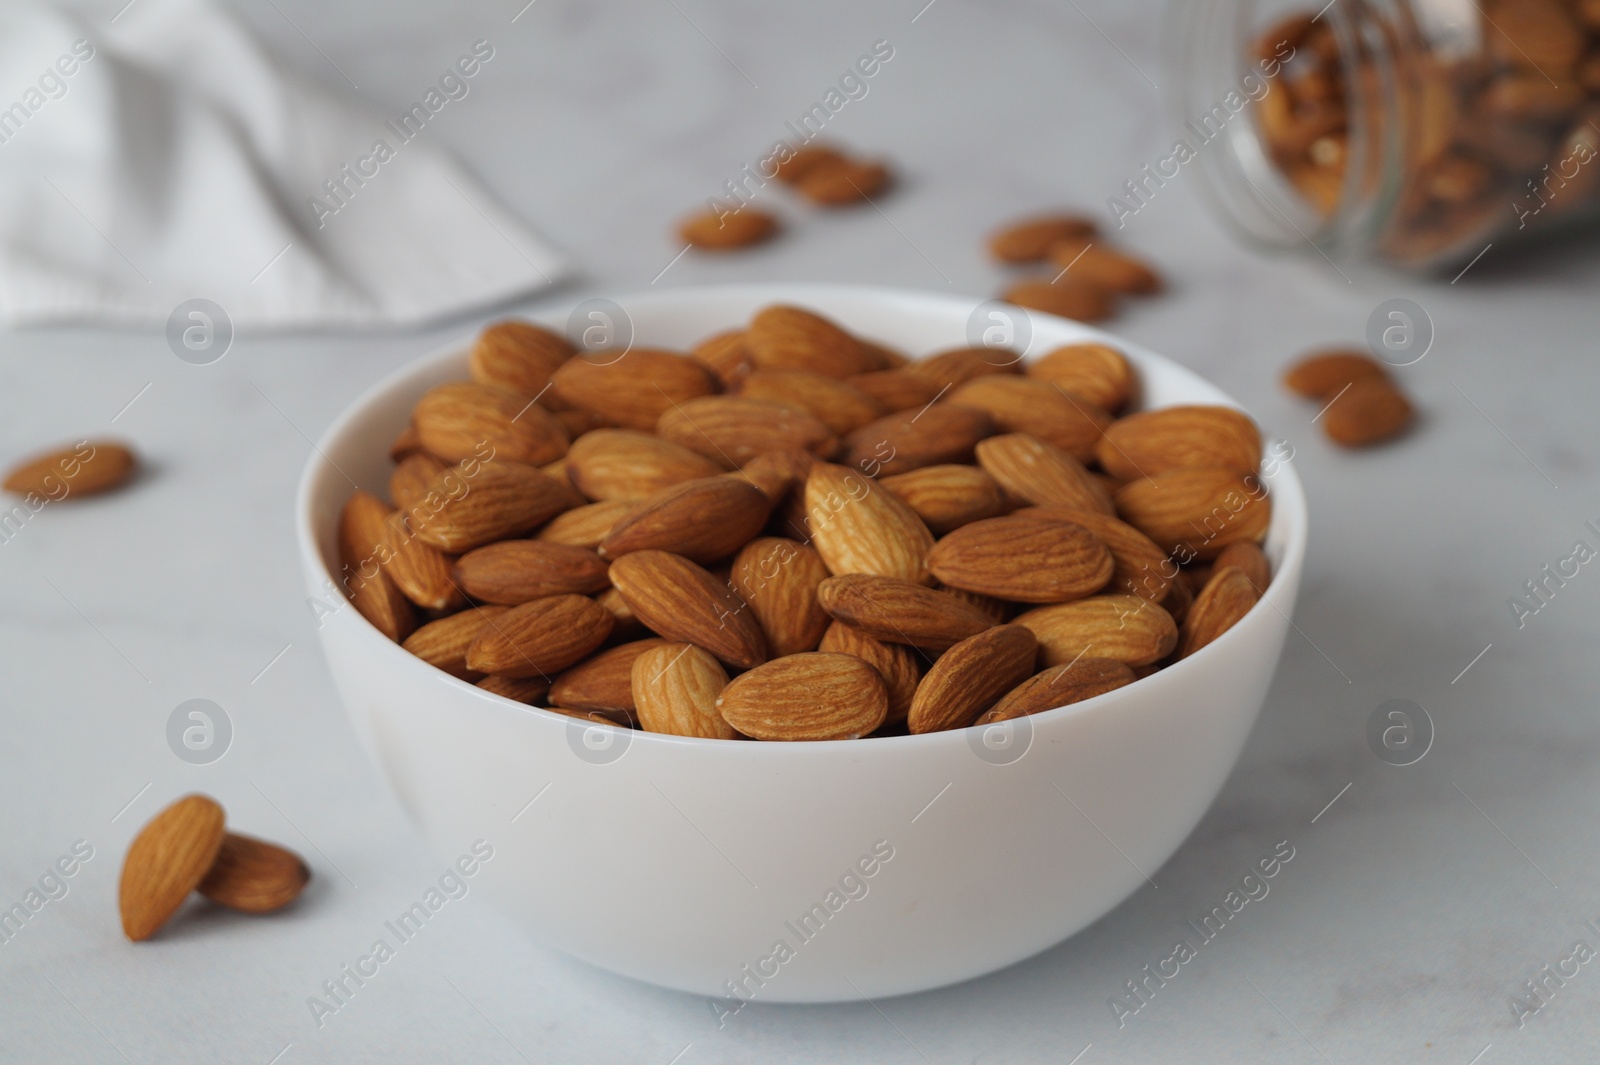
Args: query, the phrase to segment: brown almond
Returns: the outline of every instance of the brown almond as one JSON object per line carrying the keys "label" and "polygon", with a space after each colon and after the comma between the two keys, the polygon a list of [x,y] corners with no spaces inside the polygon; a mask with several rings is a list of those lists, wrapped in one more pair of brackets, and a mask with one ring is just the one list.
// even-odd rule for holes
{"label": "brown almond", "polygon": [[739,472],[729,476],[741,476],[761,490],[775,506],[788,498],[795,485],[802,485],[817,460],[816,456],[802,449],[785,449],[780,451],[766,452],[745,463]]}
{"label": "brown almond", "polygon": [[452,558],[412,535],[401,512],[391,512],[386,519],[386,534],[384,542],[388,554],[381,560],[385,572],[405,596],[418,607],[434,611],[453,611],[465,605],[465,595],[454,579]]}
{"label": "brown almond", "polygon": [[739,396],[804,410],[826,426],[833,434],[841,436],[884,415],[886,409],[870,396],[841,379],[805,370],[761,369],[750,373],[740,385]]}
{"label": "brown almond", "polygon": [[425,452],[418,451],[403,458],[391,473],[388,484],[390,499],[394,506],[403,512],[407,511],[424,497],[435,479],[448,468],[446,464]]}
{"label": "brown almond", "polygon": [[808,171],[818,166],[834,165],[845,161],[849,158],[841,151],[827,144],[815,143],[781,153],[784,157],[775,163],[774,177],[788,185],[796,185]]}
{"label": "brown almond", "polygon": [[834,619],[845,622],[881,640],[940,651],[993,626],[994,620],[984,611],[953,594],[896,578],[857,574],[830,578],[817,587],[819,605]]}
{"label": "brown almond", "polygon": [[1072,662],[1085,655],[1119,661],[1132,666],[1146,665],[1162,659],[1173,650],[1177,641],[1177,628],[1171,617],[1160,607],[1138,597],[1125,595],[1102,595],[1070,602],[1041,606],[1020,615],[1013,622],[1031,630],[1040,644],[1040,665],[1051,666]]}
{"label": "brown almond", "polygon": [[1113,414],[1127,406],[1137,390],[1137,382],[1132,369],[1125,356],[1107,345],[1095,343],[1077,343],[1056,348],[1025,366],[1025,375],[1057,384],[1067,392],[1080,397]]}
{"label": "brown almond", "polygon": [[1015,376],[1021,373],[1022,356],[1012,349],[1004,347],[969,347],[941,351],[912,362],[905,367],[905,372],[941,389],[958,387],[978,378],[997,375]]}
{"label": "brown almond", "polygon": [[13,467],[5,476],[3,486],[6,491],[21,495],[33,495],[52,501],[94,495],[120,487],[132,477],[138,463],[131,449],[116,442],[83,440],[70,447],[32,457]]}
{"label": "brown almond", "polygon": [[1205,586],[1195,598],[1183,626],[1178,657],[1187,657],[1215,640],[1245,616],[1260,598],[1259,592],[1244,571],[1230,566],[1216,570]]}
{"label": "brown almond", "polygon": [[1006,502],[999,485],[983,470],[971,466],[946,464],[931,466],[881,479],[878,484],[896,496],[923,520],[929,530],[937,537],[974,521],[999,515],[1006,509]]}
{"label": "brown almond", "polygon": [[690,356],[710,370],[725,391],[733,391],[754,368],[744,342],[744,329],[739,329],[718,333],[701,341],[691,349]]}
{"label": "brown almond", "polygon": [[1213,405],[1184,405],[1137,413],[1118,420],[1107,429],[1094,452],[1104,470],[1125,482],[1182,467],[1227,467],[1247,473],[1255,471],[1260,464],[1261,436],[1252,418],[1235,409]]}
{"label": "brown almond", "polygon": [[468,609],[428,623],[417,629],[403,643],[404,649],[434,666],[461,679],[476,679],[479,675],[466,667],[466,656],[468,648],[487,622],[505,612],[507,608],[502,606],[484,606]]}
{"label": "brown almond", "polygon": [[876,370],[889,370],[906,367],[911,361],[910,357],[901,351],[886,344],[863,337],[857,337],[872,359]]}
{"label": "brown almond", "polygon": [[935,580],[933,587],[956,597],[979,611],[989,618],[992,624],[997,625],[1006,623],[1013,612],[1011,603],[989,596],[959,588],[951,587]]}
{"label": "brown almond", "polygon": [[728,470],[736,469],[764,452],[798,448],[823,457],[833,453],[838,441],[826,425],[805,410],[738,396],[709,396],[681,403],[663,413],[656,427],[659,436],[701,455]]}
{"label": "brown almond", "polygon": [[1189,582],[1181,576],[1169,582],[1166,596],[1158,602],[1172,617],[1175,623],[1181,626],[1184,622],[1194,599],[1194,592]]}
{"label": "brown almond", "polygon": [[1259,595],[1264,593],[1271,582],[1271,565],[1261,547],[1256,542],[1240,540],[1230,543],[1217,555],[1213,563],[1213,572],[1218,572],[1225,568],[1232,567],[1243,571]]}
{"label": "brown almond", "polygon": [[708,651],[689,643],[660,641],[633,660],[631,671],[631,693],[641,728],[653,732],[713,739],[736,739],[738,734],[718,710],[718,698],[729,683],[722,664]]}
{"label": "brown almond", "polygon": [[589,433],[575,441],[566,458],[568,472],[574,486],[589,499],[603,501],[643,499],[670,485],[717,474],[721,467],[695,452],[649,433],[617,429],[601,429]]}
{"label": "brown almond", "polygon": [[1177,554],[1179,563],[1214,558],[1227,544],[1239,540],[1260,541],[1270,524],[1271,506],[1266,487],[1254,474],[1242,474],[1238,469],[1181,467],[1131,482],[1118,490],[1114,499],[1120,517],[1140,530],[1166,552]]}
{"label": "brown almond", "polygon": [[424,453],[420,437],[414,424],[408,423],[391,445],[389,452],[390,458],[398,463],[413,454]]}
{"label": "brown almond", "polygon": [[444,471],[433,483],[423,498],[406,512],[407,522],[417,539],[445,551],[460,552],[531,531],[574,504],[571,490],[536,467],[498,459],[481,464],[472,459]]}
{"label": "brown almond", "polygon": [[437,386],[425,394],[413,410],[413,419],[426,451],[445,461],[452,462],[488,456],[537,466],[561,457],[569,446],[566,430],[550,413],[528,397],[504,387],[473,382],[455,382]]}
{"label": "brown almond", "polygon": [[743,477],[718,476],[685,482],[664,489],[643,501],[616,523],[597,549],[603,558],[613,559],[630,552],[649,549],[668,551],[699,563],[707,563],[730,556],[761,531],[772,505],[764,493]]}
{"label": "brown almond", "polygon": [[536,703],[545,697],[550,686],[550,678],[542,676],[516,678],[490,675],[477,682],[477,687],[497,695],[522,703],[531,705]]}
{"label": "brown almond", "polygon": [[989,249],[992,256],[1003,263],[1028,263],[1044,261],[1048,257],[1051,247],[1063,240],[1091,238],[1097,233],[1095,223],[1088,217],[1072,213],[1059,213],[1030,217],[1008,225],[992,234],[989,240]]}
{"label": "brown almond", "polygon": [[523,603],[488,621],[469,647],[465,661],[469,669],[510,677],[550,676],[585,658],[603,643],[615,625],[611,613],[594,601],[581,595],[558,595]]}
{"label": "brown almond", "polygon": [[797,184],[798,191],[814,204],[825,207],[846,206],[868,200],[886,190],[892,182],[892,174],[884,164],[873,162],[861,162],[847,159],[833,164],[826,163],[808,168]]}
{"label": "brown almond", "polygon": [[640,622],[666,639],[696,644],[736,669],[749,669],[767,659],[765,639],[756,617],[726,583],[686,558],[658,550],[644,550],[622,556],[612,564],[610,573],[613,584]]}
{"label": "brown almond", "polygon": [[1000,486],[1010,501],[1018,505],[1065,505],[1109,514],[1114,510],[1110,494],[1080,461],[1064,450],[1025,433],[1008,433],[984,439],[976,447],[976,461]]}
{"label": "brown almond", "polygon": [[831,575],[820,555],[811,547],[780,537],[762,537],[745,545],[733,562],[730,581],[735,591],[750,606],[765,634],[769,655],[774,658],[816,649],[830,620],[817,602],[816,588]]}
{"label": "brown almond", "polygon": [[553,679],[548,692],[549,704],[566,709],[599,712],[619,723],[634,724],[636,709],[631,678],[635,661],[654,647],[669,646],[667,641],[657,638],[647,638],[620,644],[602,651],[574,665]]}
{"label": "brown almond", "polygon": [[799,307],[775,305],[763,309],[754,316],[745,334],[745,345],[755,366],[764,369],[800,369],[840,378],[877,369],[876,361],[856,338],[823,316]]}
{"label": "brown almond", "polygon": [[847,739],[863,736],[881,726],[888,713],[888,696],[884,681],[874,667],[853,655],[810,652],[778,658],[741,675],[728,684],[716,701],[716,708],[730,725],[740,733],[762,740],[791,741]]}
{"label": "brown almond", "polygon": [[985,725],[1039,713],[1089,699],[1132,683],[1136,679],[1133,670],[1122,662],[1101,658],[1083,657],[1072,663],[1050,667],[1027,679],[1007,693],[987,711],[978,717],[976,724]]}
{"label": "brown almond", "polygon": [[970,523],[942,538],[927,555],[927,566],[941,582],[952,587],[1016,602],[1051,603],[1081,598],[1105,587],[1114,570],[1112,552],[1082,525],[1037,513],[1020,513]]}
{"label": "brown almond", "polygon": [[834,575],[853,573],[872,574],[925,583],[928,579],[927,554],[934,544],[932,534],[909,506],[865,475],[842,466],[819,462],[810,472],[805,487],[806,518],[814,547]]}
{"label": "brown almond", "polygon": [[677,234],[686,243],[701,250],[718,251],[739,249],[766,242],[778,234],[781,227],[776,215],[746,206],[733,210],[702,211],[680,221]]}
{"label": "brown almond", "polygon": [[552,388],[563,400],[580,409],[589,411],[613,424],[645,432],[653,430],[662,413],[687,400],[717,392],[719,385],[708,369],[689,356],[659,349],[633,348],[621,353],[610,350],[587,353],[566,361],[552,377]]}
{"label": "brown almond", "polygon": [[845,379],[851,385],[874,400],[888,413],[910,410],[917,411],[935,401],[939,396],[942,386],[909,372],[909,366],[903,369],[892,369],[853,375]]}
{"label": "brown almond", "polygon": [[1355,381],[1370,378],[1389,378],[1385,365],[1364,351],[1334,349],[1312,353],[1291,365],[1284,375],[1283,382],[1286,388],[1302,397],[1318,400],[1331,399]]}
{"label": "brown almond", "polygon": [[1095,285],[1114,292],[1148,296],[1164,288],[1160,275],[1144,261],[1114,249],[1103,243],[1079,237],[1064,239],[1053,244],[1049,251],[1049,260],[1062,268],[1066,276],[1081,284]]}
{"label": "brown almond", "polygon": [[835,620],[830,622],[817,648],[823,652],[854,655],[873,666],[884,681],[888,693],[889,703],[885,724],[890,725],[905,721],[921,676],[917,651],[909,646],[883,641],[845,622]]}
{"label": "brown almond", "polygon": [[1026,308],[1078,321],[1095,322],[1110,318],[1116,311],[1116,297],[1110,290],[1095,284],[1062,278],[1059,282],[1035,281],[1019,283],[1008,289],[1001,297],[1004,301]]}
{"label": "brown almond", "polygon": [[972,462],[976,443],[995,432],[993,420],[986,412],[970,407],[937,403],[915,412],[905,411],[894,413],[858,429],[847,437],[843,464],[861,470],[871,476],[889,476],[932,465]]}
{"label": "brown almond", "polygon": [[119,904],[122,924],[126,937],[135,942],[147,940],[168,920],[200,882],[215,861],[225,835],[223,808],[206,795],[190,794],[172,803],[148,821],[131,843],[122,866],[119,888]]}
{"label": "brown almond", "polygon": [[1414,418],[1413,408],[1402,392],[1385,378],[1366,378],[1355,382],[1328,407],[1322,418],[1323,430],[1335,443],[1348,448],[1366,447],[1392,439],[1404,433],[1410,426]]}
{"label": "brown almond", "polygon": [[1027,377],[994,375],[973,380],[955,389],[947,398],[947,403],[979,409],[990,415],[999,432],[1028,434],[1062,449],[1081,462],[1088,462],[1094,457],[1096,445],[1112,421],[1111,416],[1085,399],[1066,393],[1050,382]]}
{"label": "brown almond", "polygon": [[533,323],[520,320],[504,320],[487,325],[475,342],[469,361],[470,373],[475,381],[510,389],[530,398],[543,398],[553,373],[576,353],[576,349],[565,337]]}
{"label": "brown almond", "polygon": [[1160,604],[1168,594],[1177,567],[1155,543],[1136,528],[1108,514],[1064,506],[1043,506],[1016,511],[1016,515],[1036,515],[1069,521],[1086,529],[1108,547],[1113,557],[1113,573],[1107,588],[1140,596]]}
{"label": "brown almond", "polygon": [[513,606],[550,596],[595,593],[609,586],[607,562],[594,551],[586,548],[537,540],[506,540],[481,547],[462,555],[456,562],[456,581],[474,599],[488,603]]}
{"label": "brown almond", "polygon": [[610,500],[579,506],[558,515],[539,530],[536,538],[541,541],[592,549],[597,548],[614,526],[637,506],[637,502],[626,500]]}
{"label": "brown almond", "polygon": [[360,614],[388,638],[397,642],[404,640],[416,627],[415,607],[401,592],[382,565],[388,554],[387,545],[389,508],[375,496],[359,490],[346,503],[341,514],[338,536],[342,584]]}
{"label": "brown almond", "polygon": [[251,837],[229,832],[225,835],[212,865],[197,887],[198,892],[216,903],[239,911],[258,914],[273,912],[286,906],[298,897],[310,878],[310,870],[300,856],[280,846]]}
{"label": "brown almond", "polygon": [[919,684],[906,721],[912,734],[967,727],[998,699],[1034,672],[1038,644],[1032,632],[1021,625],[999,625],[954,644],[935,662]]}

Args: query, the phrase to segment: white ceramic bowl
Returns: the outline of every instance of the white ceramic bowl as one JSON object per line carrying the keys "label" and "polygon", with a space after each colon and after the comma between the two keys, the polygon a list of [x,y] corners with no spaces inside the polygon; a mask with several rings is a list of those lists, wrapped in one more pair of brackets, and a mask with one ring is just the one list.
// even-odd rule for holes
{"label": "white ceramic bowl", "polygon": [[[1045,949],[1092,923],[1154,875],[1197,823],[1230,772],[1262,704],[1286,635],[1301,574],[1307,519],[1301,486],[1292,468],[1283,462],[1267,477],[1275,504],[1266,548],[1276,574],[1263,600],[1233,629],[1189,659],[1106,695],[1003,725],[905,737],[789,744],[700,740],[593,726],[499,697],[437,671],[384,638],[353,609],[340,608],[321,624],[324,651],[349,714],[408,813],[442,859],[452,862],[481,838],[494,850],[472,882],[510,919],[544,943],[612,971],[696,994],[780,1002],[859,1000],[935,988],[990,972]],[[776,301],[810,306],[853,330],[915,354],[964,345],[974,300],[856,286],[748,285],[663,290],[621,299],[638,343],[682,349]],[[297,515],[306,580],[313,596],[337,607],[335,527],[351,478],[382,494],[390,465],[386,452],[416,399],[434,383],[466,376],[467,341],[394,374],[358,399],[329,429],[303,475]],[[1081,339],[1110,342],[1126,353],[1142,377],[1146,408],[1185,402],[1238,404],[1175,363],[1081,324],[1033,313],[1030,355]],[[565,314],[541,317],[561,329]]]}

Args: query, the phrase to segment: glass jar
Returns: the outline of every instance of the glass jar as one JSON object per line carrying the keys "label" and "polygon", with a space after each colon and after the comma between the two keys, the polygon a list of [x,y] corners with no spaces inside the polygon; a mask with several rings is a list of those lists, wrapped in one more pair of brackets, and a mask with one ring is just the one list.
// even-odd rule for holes
{"label": "glass jar", "polygon": [[1341,0],[1302,2],[1275,0],[1176,0],[1172,11],[1180,32],[1178,105],[1191,161],[1220,213],[1252,243],[1278,248],[1313,247],[1330,259],[1361,257],[1420,271],[1463,264],[1506,236],[1600,215],[1600,0]]}

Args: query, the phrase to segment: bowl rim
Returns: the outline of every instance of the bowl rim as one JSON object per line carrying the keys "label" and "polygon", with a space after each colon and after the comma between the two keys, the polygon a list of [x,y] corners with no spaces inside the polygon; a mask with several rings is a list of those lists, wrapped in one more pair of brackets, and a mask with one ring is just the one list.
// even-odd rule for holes
{"label": "bowl rim", "polygon": [[[304,466],[296,492],[295,523],[302,563],[335,589],[339,583],[324,561],[312,517],[320,479],[339,472],[325,454],[367,410],[406,382],[470,351],[476,332],[439,346],[384,375],[342,408],[316,442]],[[889,286],[837,283],[756,282],[695,284],[601,296],[622,306],[670,305],[688,293],[705,300],[718,297],[803,305],[848,297],[973,310],[994,300]],[[859,752],[861,740],[871,740],[872,750],[891,751],[909,745],[929,746],[959,740],[973,729],[995,726],[976,725],[930,733],[782,743],[737,742],[628,729],[631,742],[753,753],[816,750],[835,756],[843,744]],[[1282,506],[1286,532],[1281,559],[1267,588],[1241,621],[1266,607],[1285,613],[1274,600],[1286,594],[1282,574],[1302,567],[1308,538],[1308,507],[1292,455],[1279,460],[1270,481],[1275,518]],[[355,611],[364,638],[410,664],[395,667],[424,669],[473,697],[487,709],[512,709],[554,722],[575,723],[581,719],[500,696],[440,670],[406,651]],[[1083,342],[1105,343],[1139,363],[1149,362],[1205,385],[1230,405],[1254,417],[1249,410],[1215,384],[1176,361],[1108,331],[1067,318],[1019,308],[1031,321],[1040,320],[1057,329],[1062,323],[1083,334]],[[1172,682],[1205,664],[1190,664],[1212,652],[1212,646],[1242,637],[1237,623],[1206,647],[1126,686],[1084,700],[1027,716],[1027,720],[1044,725],[1096,710],[1128,690],[1148,681]],[[560,330],[556,308],[494,319],[520,319]],[[557,305],[568,310],[592,297]],[[1037,355],[1032,338],[1023,358]]]}

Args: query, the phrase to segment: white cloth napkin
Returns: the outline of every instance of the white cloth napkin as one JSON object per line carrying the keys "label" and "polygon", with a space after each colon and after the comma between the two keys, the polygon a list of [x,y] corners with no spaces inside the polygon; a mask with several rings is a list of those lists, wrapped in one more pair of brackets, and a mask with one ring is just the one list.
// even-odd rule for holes
{"label": "white cloth napkin", "polygon": [[362,103],[353,90],[335,95],[275,61],[228,12],[201,0],[137,0],[116,16],[23,4],[0,5],[0,319],[13,324],[72,321],[124,324],[162,323],[185,300],[208,299],[221,306],[237,328],[275,329],[407,325],[492,303],[550,284],[565,273],[564,262],[445,153],[433,127],[466,106],[498,61],[490,44],[462,40],[460,57],[417,88],[416,108],[391,114]]}

